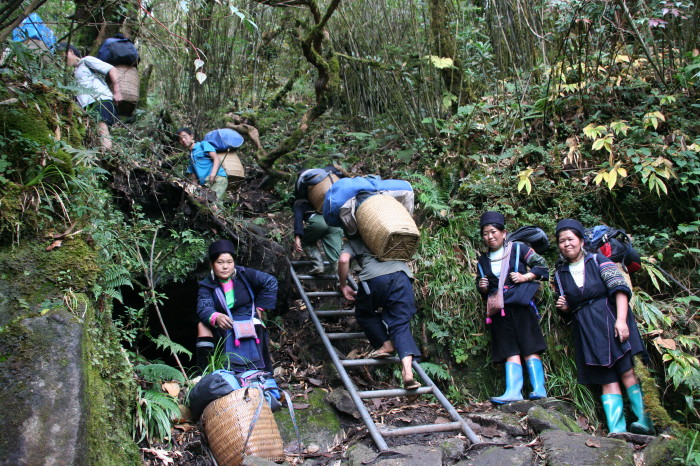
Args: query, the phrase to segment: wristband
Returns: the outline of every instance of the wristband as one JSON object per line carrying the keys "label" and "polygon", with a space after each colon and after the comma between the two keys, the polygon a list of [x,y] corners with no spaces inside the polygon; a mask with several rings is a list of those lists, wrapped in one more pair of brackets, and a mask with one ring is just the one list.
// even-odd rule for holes
{"label": "wristband", "polygon": [[210,316],[209,322],[211,326],[216,327],[216,320],[218,316],[221,313],[215,312]]}

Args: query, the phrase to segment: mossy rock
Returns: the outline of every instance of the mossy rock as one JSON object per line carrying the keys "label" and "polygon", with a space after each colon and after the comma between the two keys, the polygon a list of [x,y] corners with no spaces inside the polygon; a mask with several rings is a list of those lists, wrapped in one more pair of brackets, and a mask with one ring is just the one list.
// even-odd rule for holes
{"label": "mossy rock", "polygon": [[583,432],[574,419],[573,419],[567,415],[557,411],[544,409],[542,406],[533,406],[528,412],[527,419],[531,428],[537,433],[547,429],[553,429],[571,432]]}
{"label": "mossy rock", "polygon": [[[324,401],[326,392],[316,387],[308,396],[306,401],[297,399],[295,404],[309,404],[303,409],[296,409],[295,414],[301,440],[305,447],[314,444],[318,446],[322,452],[328,451],[343,439],[345,435],[335,410]],[[296,440],[294,429],[289,413],[286,408],[274,414],[285,445]]]}

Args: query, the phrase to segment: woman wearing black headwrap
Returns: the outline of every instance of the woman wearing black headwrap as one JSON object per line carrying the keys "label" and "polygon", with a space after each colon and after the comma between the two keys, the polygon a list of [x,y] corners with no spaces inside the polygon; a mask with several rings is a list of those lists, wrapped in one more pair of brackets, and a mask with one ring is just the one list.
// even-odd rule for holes
{"label": "woman wearing black headwrap", "polygon": [[626,388],[634,414],[638,419],[630,425],[630,432],[641,434],[654,434],[652,421],[645,412],[641,390],[633,368],[632,356],[645,350],[633,315],[629,306],[631,291],[615,264],[608,258],[600,254],[589,254],[583,248],[584,229],[579,221],[572,219],[563,219],[557,225],[555,233],[559,249],[564,261],[557,265],[555,276],[557,297],[556,306],[559,311],[573,315],[573,333],[579,384],[602,384],[602,401],[609,431],[613,433],[625,432],[627,428],[624,416],[620,379]]}
{"label": "woman wearing black headwrap", "polygon": [[211,275],[200,282],[197,304],[197,313],[200,319],[196,349],[197,365],[202,372],[208,364],[208,359],[215,346],[215,337],[223,339],[225,352],[229,361],[229,370],[240,372],[252,369],[263,369],[269,372],[273,370],[268,347],[268,336],[262,320],[262,311],[275,308],[277,297],[277,280],[273,276],[263,272],[235,265],[234,259],[235,247],[230,240],[218,240],[209,246],[209,257],[211,265]]}
{"label": "woman wearing black headwrap", "polygon": [[505,362],[506,378],[506,390],[503,395],[491,398],[492,403],[501,404],[522,400],[523,377],[522,362],[524,358],[533,390],[529,395],[530,400],[546,397],[544,371],[540,355],[547,348],[539,323],[539,316],[533,300],[540,285],[533,280],[548,279],[548,271],[545,260],[526,244],[507,241],[504,215],[490,210],[481,216],[480,223],[482,238],[488,250],[478,258],[479,280],[477,286],[487,304],[487,323],[491,324],[492,344],[492,359],[494,363]]}

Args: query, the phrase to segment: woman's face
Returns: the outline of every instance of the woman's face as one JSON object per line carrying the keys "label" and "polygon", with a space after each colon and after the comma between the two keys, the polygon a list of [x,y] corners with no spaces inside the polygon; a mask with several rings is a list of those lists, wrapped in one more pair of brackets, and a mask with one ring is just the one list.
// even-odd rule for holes
{"label": "woman's face", "polygon": [[495,251],[499,249],[503,245],[506,235],[506,230],[500,230],[492,225],[487,225],[482,228],[482,238],[485,244],[491,251]]}
{"label": "woman's face", "polygon": [[559,233],[558,240],[558,246],[561,254],[570,262],[575,261],[580,257],[582,249],[583,241],[570,230],[564,230]]}
{"label": "woman's face", "polygon": [[212,268],[216,277],[222,280],[226,280],[232,276],[234,269],[234,260],[230,253],[223,253],[216,259],[212,265]]}

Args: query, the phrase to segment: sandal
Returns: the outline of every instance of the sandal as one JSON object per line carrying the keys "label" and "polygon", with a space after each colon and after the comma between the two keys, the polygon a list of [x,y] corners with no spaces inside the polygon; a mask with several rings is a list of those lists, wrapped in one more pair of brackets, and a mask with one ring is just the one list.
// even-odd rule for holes
{"label": "sandal", "polygon": [[404,381],[403,386],[404,384],[404,389],[409,390],[413,390],[421,387],[421,383],[413,379],[409,379],[411,380]]}
{"label": "sandal", "polygon": [[367,355],[366,358],[371,359],[383,359],[391,357],[393,353],[387,352],[383,352],[378,350],[374,350]]}

